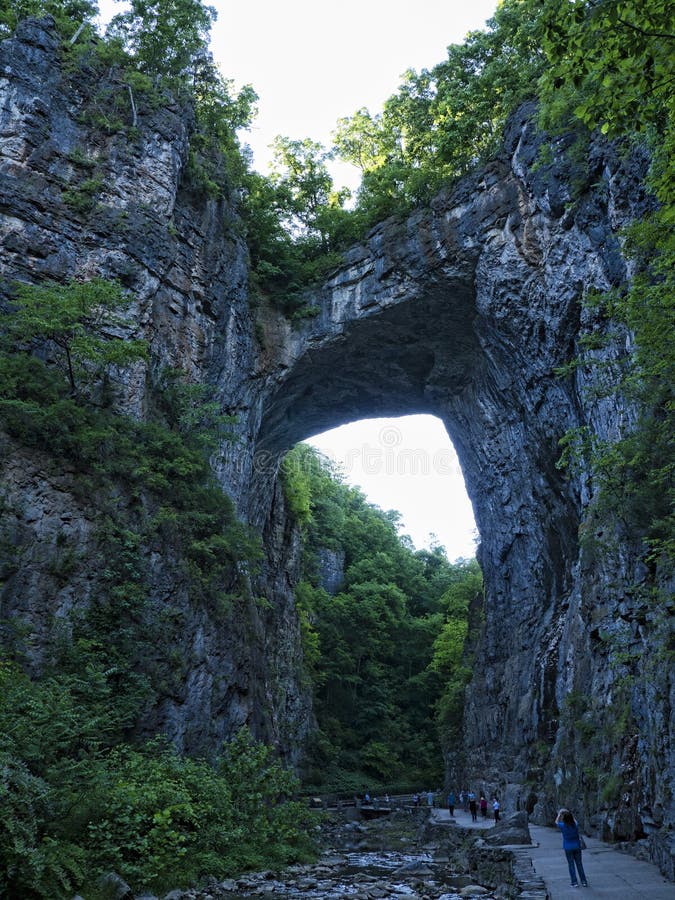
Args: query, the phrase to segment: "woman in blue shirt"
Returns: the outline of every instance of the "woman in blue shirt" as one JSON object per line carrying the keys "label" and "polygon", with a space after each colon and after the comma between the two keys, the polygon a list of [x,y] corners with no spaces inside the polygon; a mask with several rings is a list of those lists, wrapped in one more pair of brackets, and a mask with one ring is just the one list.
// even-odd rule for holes
{"label": "woman in blue shirt", "polygon": [[577,877],[575,866],[583,886],[587,886],[587,882],[582,861],[581,838],[579,831],[578,824],[569,810],[561,809],[558,814],[555,823],[562,832],[563,842],[563,848],[567,859],[572,887],[578,887]]}

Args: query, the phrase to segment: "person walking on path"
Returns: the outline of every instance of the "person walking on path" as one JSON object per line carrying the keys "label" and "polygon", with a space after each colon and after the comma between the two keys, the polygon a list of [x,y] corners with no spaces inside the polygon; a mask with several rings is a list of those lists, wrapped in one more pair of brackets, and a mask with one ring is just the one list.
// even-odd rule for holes
{"label": "person walking on path", "polygon": [[479,806],[482,818],[486,818],[487,814],[487,800],[484,794],[481,792],[479,800]]}
{"label": "person walking on path", "polygon": [[582,886],[588,886],[582,860],[582,840],[577,823],[572,813],[565,808],[559,810],[555,823],[562,833],[563,841],[563,847],[567,860],[572,887],[578,887],[577,870]]}
{"label": "person walking on path", "polygon": [[468,797],[469,803],[469,809],[473,822],[477,822],[477,805],[475,793],[473,791],[469,791]]}
{"label": "person walking on path", "polygon": [[496,795],[493,797],[493,801],[492,805],[495,824],[499,821],[500,817],[500,804]]}
{"label": "person walking on path", "polygon": [[455,798],[454,792],[450,791],[448,795],[448,807],[450,816],[454,818]]}

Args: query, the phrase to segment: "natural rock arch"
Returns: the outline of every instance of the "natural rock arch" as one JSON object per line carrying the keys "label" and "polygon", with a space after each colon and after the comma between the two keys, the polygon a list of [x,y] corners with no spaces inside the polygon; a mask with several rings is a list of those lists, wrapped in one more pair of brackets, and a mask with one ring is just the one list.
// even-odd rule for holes
{"label": "natural rock arch", "polygon": [[511,123],[502,159],[404,222],[389,221],[375,229],[366,244],[348,253],[346,264],[306,300],[317,316],[272,342],[282,352],[260,398],[256,452],[273,458],[304,437],[359,418],[425,412],[441,417],[459,456],[481,537],[479,557],[485,575],[487,604],[485,630],[466,709],[466,743],[475,773],[496,783],[521,783],[531,763],[533,745],[555,743],[561,704],[588,649],[581,608],[578,532],[588,497],[588,484],[559,469],[560,439],[570,427],[602,422],[603,409],[590,407],[581,379],[560,376],[559,369],[574,355],[582,318],[581,300],[592,288],[605,289],[627,277],[616,228],[629,213],[627,196],[620,196],[621,168],[610,152],[591,161],[610,189],[587,193],[575,204],[559,165],[531,171],[538,143],[528,110]]}
{"label": "natural rock arch", "polygon": [[[602,141],[591,145],[584,170],[572,171],[557,140],[553,164],[535,166],[539,138],[527,107],[511,120],[500,159],[408,219],[384,223],[346,257],[345,264],[306,300],[318,315],[295,326],[250,294],[247,252],[233,205],[196,194],[186,178],[191,122],[189,113],[176,106],[144,112],[137,137],[99,132],[84,124],[83,105],[95,90],[92,71],[64,79],[54,22],[48,19],[23,22],[13,39],[0,43],[0,134],[3,204],[0,213],[0,274],[4,281],[103,277],[120,279],[133,295],[128,333],[147,339],[157,366],[175,367],[212,388],[224,411],[235,414],[238,441],[225,444],[212,464],[242,516],[261,529],[266,555],[256,589],[270,601],[262,610],[250,605],[225,626],[192,603],[186,587],[171,580],[170,549],[153,557],[154,590],[180,608],[184,638],[169,648],[185,658],[184,680],[143,721],[148,731],[162,730],[183,750],[207,754],[245,722],[295,763],[311,720],[309,697],[298,676],[299,630],[292,594],[302,551],[274,476],[281,453],[303,436],[359,416],[426,411],[442,418],[460,458],[482,538],[480,557],[487,583],[485,630],[466,704],[466,747],[475,774],[505,790],[505,807],[526,803],[540,821],[550,819],[559,784],[565,796],[584,794],[579,773],[586,759],[569,761],[569,741],[557,719],[570,690],[605,703],[610,712],[617,678],[600,635],[622,628],[636,657],[630,700],[636,726],[625,746],[600,748],[602,764],[625,771],[628,797],[612,820],[614,835],[634,835],[650,817],[654,827],[674,822],[672,674],[659,661],[640,603],[629,587],[646,579],[629,532],[617,532],[617,551],[592,559],[578,546],[577,527],[587,527],[594,486],[590,472],[563,473],[557,469],[558,441],[569,427],[587,426],[601,439],[615,436],[633,413],[619,397],[593,395],[595,374],[584,368],[565,378],[555,371],[578,351],[580,334],[604,327],[580,302],[588,291],[626,280],[618,230],[644,209],[644,160],[622,160]],[[49,581],[49,553],[62,520],[76,525],[82,559],[86,561],[96,509],[69,489],[69,480],[48,473],[39,455],[8,445],[2,476],[3,499],[11,506],[26,566],[21,577],[3,584],[2,617],[18,614],[34,626],[36,651],[47,644],[46,626],[55,610],[68,610],[75,596],[86,600],[94,582],[85,564],[63,588]],[[84,176],[73,161],[74,151],[95,161],[101,188],[93,211],[83,216],[64,201],[64,188],[76,189]],[[125,376],[120,404],[141,418],[151,406],[153,372],[141,366]],[[612,344],[597,354],[606,362],[623,351]]]}

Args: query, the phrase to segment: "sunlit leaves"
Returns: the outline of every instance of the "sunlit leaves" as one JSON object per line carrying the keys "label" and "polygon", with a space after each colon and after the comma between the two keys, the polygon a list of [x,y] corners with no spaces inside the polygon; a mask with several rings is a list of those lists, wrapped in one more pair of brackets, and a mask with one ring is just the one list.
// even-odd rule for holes
{"label": "sunlit leaves", "polygon": [[0,6],[0,39],[10,35],[14,30],[18,22],[28,17],[41,17],[49,14],[54,17],[59,32],[63,38],[69,39],[73,37],[83,23],[91,22],[98,12],[98,4],[93,0],[5,0]]}
{"label": "sunlit leaves", "polygon": [[121,40],[126,50],[134,57],[142,71],[174,78],[190,74],[190,70],[206,50],[211,26],[216,17],[215,8],[205,5],[199,0],[131,0],[127,9],[114,17],[108,27],[107,36]]}
{"label": "sunlit leaves", "polygon": [[381,113],[374,115],[362,108],[351,117],[339,120],[334,143],[338,155],[359,167],[364,172],[357,208],[368,223],[427,201],[444,185],[458,178],[496,152],[507,116],[523,98],[534,94],[537,78],[543,67],[543,57],[538,45],[537,19],[521,0],[511,0],[501,5],[485,31],[470,32],[463,43],[449,46],[447,60],[428,70],[406,72],[397,93],[387,100]]}
{"label": "sunlit leaves", "polygon": [[356,166],[364,173],[378,168],[386,163],[394,148],[391,135],[383,127],[381,115],[372,116],[366,108],[361,108],[352,116],[339,119],[333,136],[335,149],[340,158]]}
{"label": "sunlit leaves", "polygon": [[573,114],[591,128],[599,127],[603,133],[613,136],[649,129],[663,115],[664,105],[675,89],[673,58],[675,50],[675,10],[668,0],[581,0],[563,3],[545,0],[540,14],[543,32],[542,47],[551,64],[542,84],[544,103],[551,102],[556,91],[565,88],[573,88]]}

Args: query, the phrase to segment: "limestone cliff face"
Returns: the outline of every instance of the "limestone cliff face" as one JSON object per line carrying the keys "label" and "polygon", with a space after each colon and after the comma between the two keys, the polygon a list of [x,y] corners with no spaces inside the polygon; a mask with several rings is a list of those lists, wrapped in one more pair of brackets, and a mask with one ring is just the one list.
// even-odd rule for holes
{"label": "limestone cliff face", "polygon": [[[573,475],[558,468],[559,440],[570,427],[588,426],[602,439],[628,428],[636,413],[616,398],[595,396],[597,374],[586,368],[564,378],[555,371],[579,351],[581,337],[604,326],[580,305],[587,292],[619,284],[630,275],[621,252],[620,228],[644,210],[645,159],[623,160],[604,144],[592,146],[583,184],[565,161],[563,140],[551,165],[535,166],[538,143],[528,108],[510,122],[501,158],[404,222],[386,221],[347,254],[344,265],[307,299],[319,314],[295,327],[267,306],[249,304],[245,247],[236,232],[233,208],[191,196],[184,183],[190,122],[179,108],[141,115],[137,135],[104,136],[79,122],[90,84],[70,85],[59,71],[55,40],[47,24],[30,23],[0,51],[0,172],[2,176],[0,274],[5,280],[98,275],[120,278],[136,297],[128,332],[148,339],[156,365],[176,365],[214,386],[224,411],[237,416],[238,443],[224,446],[213,465],[242,516],[262,531],[267,556],[259,588],[272,603],[266,613],[252,612],[246,642],[192,616],[185,624],[185,642],[192,650],[180,697],[155,712],[155,723],[190,745],[195,722],[206,716],[217,722],[200,741],[207,741],[248,720],[295,759],[312,714],[299,682],[299,645],[292,596],[299,552],[298,538],[287,521],[276,475],[279,456],[301,438],[359,417],[427,412],[441,417],[460,457],[481,536],[480,559],[486,582],[485,624],[466,701],[466,778],[483,780],[544,821],[561,799],[575,803],[600,831],[627,838],[674,821],[672,747],[674,692],[672,673],[659,663],[653,635],[667,628],[664,617],[639,595],[647,577],[630,524],[599,523],[591,516],[596,487],[583,469]],[[5,491],[33,499],[32,513],[17,524],[39,570],[40,545],[68,523],[86,540],[87,510],[75,508],[62,484],[42,473],[37,458],[24,465],[12,450]],[[63,191],[82,182],[72,153],[78,149],[95,161],[103,182],[89,214],[75,213]],[[31,588],[23,596],[10,578],[2,604],[37,621],[46,618],[43,595]],[[150,372],[140,365],[127,385],[125,404],[135,415],[144,416]],[[609,364],[627,351],[625,342],[599,351]],[[596,539],[580,545],[580,529]]]}
{"label": "limestone cliff face", "polygon": [[[120,280],[135,298],[128,315],[127,335],[148,340],[153,362],[136,367],[128,376],[119,401],[128,412],[142,418],[147,414],[152,377],[163,368],[181,368],[196,382],[217,381],[224,408],[240,412],[259,364],[247,294],[248,276],[246,247],[232,229],[235,214],[229,206],[193,196],[183,184],[191,123],[188,112],[171,104],[153,113],[139,110],[139,128],[129,134],[131,111],[112,132],[90,123],[102,85],[86,67],[70,75],[62,68],[59,44],[50,20],[28,21],[0,49],[0,277],[4,289],[16,280],[33,282],[99,276]],[[300,559],[297,537],[287,528],[282,496],[270,476],[264,533],[269,559],[252,594],[266,597],[270,608],[249,606],[223,621],[194,606],[184,583],[177,582],[168,546],[165,555],[148,557],[153,603],[171,609],[179,633],[157,651],[157,664],[172,658],[174,675],[157,707],[147,711],[144,729],[165,731],[179,748],[196,753],[212,752],[245,723],[259,736],[275,744],[294,763],[311,718],[308,693],[299,683],[300,649],[291,586]],[[73,472],[52,473],[47,453],[28,455],[5,438],[2,443],[3,538],[18,549],[3,582],[0,618],[27,622],[33,630],[29,656],[37,666],[58,622],[76,605],[85,604],[96,584],[99,554],[96,513],[77,492]],[[251,469],[247,414],[241,418],[241,441],[231,453],[229,490],[246,513],[243,492]],[[82,563],[74,566],[65,584],[53,576],[63,555],[73,547]]]}

